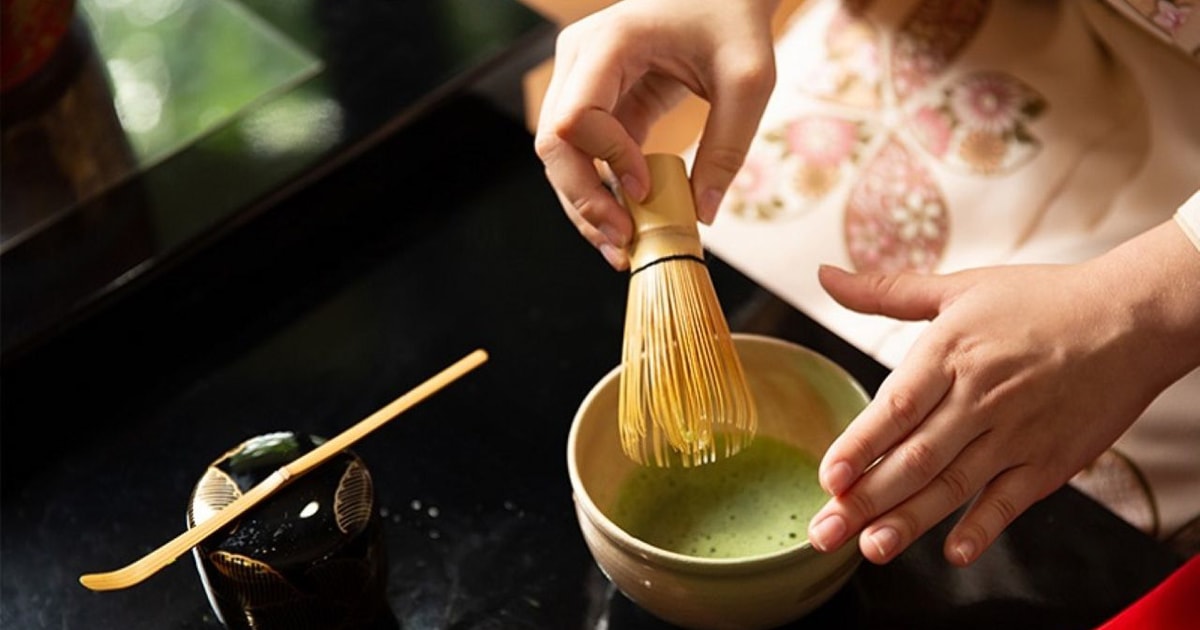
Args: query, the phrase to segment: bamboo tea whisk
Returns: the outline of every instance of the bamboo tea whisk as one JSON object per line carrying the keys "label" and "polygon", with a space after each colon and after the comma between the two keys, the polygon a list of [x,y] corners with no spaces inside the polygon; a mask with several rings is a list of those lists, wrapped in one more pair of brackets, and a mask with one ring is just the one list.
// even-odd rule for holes
{"label": "bamboo tea whisk", "polygon": [[747,381],[711,280],[700,241],[691,187],[683,159],[675,154],[647,154],[652,187],[644,202],[624,201],[634,220],[635,234],[630,250],[630,278],[622,353],[618,421],[623,449],[629,457],[640,464],[667,467],[677,464],[687,467],[709,463],[734,454],[751,441],[757,428],[757,416]]}

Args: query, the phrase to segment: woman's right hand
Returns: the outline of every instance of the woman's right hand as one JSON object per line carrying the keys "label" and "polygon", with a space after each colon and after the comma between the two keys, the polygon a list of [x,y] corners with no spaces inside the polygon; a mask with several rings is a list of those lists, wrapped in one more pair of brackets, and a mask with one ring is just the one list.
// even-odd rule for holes
{"label": "woman's right hand", "polygon": [[627,246],[633,235],[632,219],[602,179],[598,167],[603,167],[627,195],[641,202],[649,188],[649,174],[641,147],[652,125],[690,92],[709,102],[709,113],[699,140],[691,177],[699,221],[710,224],[726,191],[743,162],[774,85],[775,69],[770,19],[780,0],[622,0],[564,28],[557,40],[554,70],[542,105],[534,144],[547,176],[571,222],[616,270],[628,268]]}

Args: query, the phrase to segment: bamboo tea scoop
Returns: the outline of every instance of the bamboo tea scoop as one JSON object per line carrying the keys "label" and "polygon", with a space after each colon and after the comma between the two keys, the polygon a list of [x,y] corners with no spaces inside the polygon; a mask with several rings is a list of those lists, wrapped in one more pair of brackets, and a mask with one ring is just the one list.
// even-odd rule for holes
{"label": "bamboo tea scoop", "polygon": [[316,448],[277,470],[243,495],[205,520],[127,566],[105,573],[84,574],[79,580],[84,586],[94,591],[105,591],[121,589],[140,583],[174,561],[192,548],[285,485],[351,445],[400,414],[446,386],[486,361],[488,356],[484,350],[477,349],[400,397]]}

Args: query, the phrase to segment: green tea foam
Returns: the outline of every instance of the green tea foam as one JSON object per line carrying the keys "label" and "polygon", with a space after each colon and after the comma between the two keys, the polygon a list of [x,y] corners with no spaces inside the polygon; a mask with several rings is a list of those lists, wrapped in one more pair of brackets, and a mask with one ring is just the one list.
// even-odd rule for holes
{"label": "green tea foam", "polygon": [[625,531],[651,545],[685,555],[709,558],[745,557],[775,552],[804,544],[808,522],[829,497],[820,487],[817,478],[817,462],[808,454],[779,440],[761,435],[734,457],[692,468],[668,468],[638,467],[624,480],[608,513],[610,518]]}

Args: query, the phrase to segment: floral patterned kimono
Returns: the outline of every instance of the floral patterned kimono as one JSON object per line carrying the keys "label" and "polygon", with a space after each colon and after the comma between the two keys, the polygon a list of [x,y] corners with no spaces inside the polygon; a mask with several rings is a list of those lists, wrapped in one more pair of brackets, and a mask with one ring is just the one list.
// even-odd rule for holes
{"label": "floral patterned kimono", "polygon": [[[1029,262],[1068,263],[1093,257],[1174,215],[1200,235],[1200,159],[1200,13],[1187,1],[1121,0],[1056,1],[910,0],[882,2],[811,0],[800,7],[776,42],[777,84],[748,157],[713,226],[701,229],[709,250],[891,368],[898,363],[925,324],[857,314],[837,305],[816,282],[816,264],[826,262],[861,271],[949,272],[976,266]],[[1200,550],[1200,373],[1198,369],[1165,392],[1105,455],[1071,481],[1137,527],[1191,554]]]}

